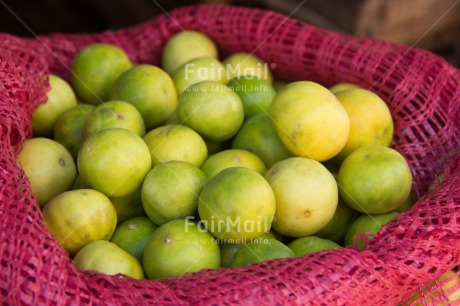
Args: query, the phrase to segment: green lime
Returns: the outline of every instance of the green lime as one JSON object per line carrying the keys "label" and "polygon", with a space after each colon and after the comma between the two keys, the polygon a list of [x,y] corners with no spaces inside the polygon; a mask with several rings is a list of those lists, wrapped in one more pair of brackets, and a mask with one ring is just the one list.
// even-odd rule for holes
{"label": "green lime", "polygon": [[281,242],[275,239],[266,239],[258,241],[249,244],[245,244],[240,247],[233,256],[231,263],[231,267],[236,267],[248,265],[254,263],[263,262],[263,261],[281,258],[291,258],[296,256],[294,252],[291,249]]}
{"label": "green lime", "polygon": [[276,93],[272,86],[267,81],[251,76],[240,76],[233,79],[226,85],[233,90],[240,98],[243,104],[244,110],[244,117],[247,119],[257,114],[266,113],[270,112],[271,103]]}
{"label": "green lime", "polygon": [[142,262],[144,249],[146,244],[150,238],[151,234],[159,227],[146,217],[136,217],[127,220],[117,226],[112,236],[111,241],[127,252],[134,256],[139,262]]}
{"label": "green lime", "polygon": [[88,103],[93,104],[99,104],[109,99],[110,91],[116,79],[125,71],[129,69],[132,65],[131,61],[122,49],[110,44],[97,43],[89,45],[80,50],[74,58],[72,65],[71,84],[79,98]]}
{"label": "green lime", "polygon": [[305,237],[301,237],[294,240],[287,245],[297,256],[302,256],[309,253],[330,249],[337,249],[341,246],[332,241],[313,236],[307,236]]}

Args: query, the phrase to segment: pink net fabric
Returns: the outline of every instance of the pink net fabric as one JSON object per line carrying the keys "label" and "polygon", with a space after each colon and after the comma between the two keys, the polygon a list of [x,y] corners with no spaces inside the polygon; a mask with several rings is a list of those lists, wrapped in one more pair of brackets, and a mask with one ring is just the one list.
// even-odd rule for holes
{"label": "pink net fabric", "polygon": [[[77,35],[56,34],[29,39],[0,33],[0,153],[0,301],[7,305],[76,304],[117,305],[125,304],[198,305],[256,304],[261,305],[395,305],[460,262],[460,72],[439,57],[429,52],[383,41],[347,36],[313,27],[274,12],[239,7],[206,5],[182,8],[145,23],[123,30]],[[392,145],[407,158],[413,172],[415,191],[420,198],[413,209],[403,214],[382,229],[362,252],[351,248],[318,252],[298,258],[276,260],[234,269],[207,270],[177,278],[152,281],[77,271],[68,256],[48,231],[24,173],[14,165],[22,142],[31,135],[31,113],[38,105],[45,102],[50,72],[68,79],[71,62],[75,54],[86,45],[97,42],[111,43],[123,48],[134,62],[159,65],[162,48],[168,38],[182,29],[195,29],[206,33],[217,43],[223,56],[239,51],[251,52],[276,67],[273,72],[279,78],[287,80],[312,80],[328,86],[338,82],[352,82],[375,91],[388,103],[395,121],[395,137]],[[427,193],[428,186],[440,171],[446,171],[446,178],[439,187]],[[446,300],[442,294],[438,300]]]}

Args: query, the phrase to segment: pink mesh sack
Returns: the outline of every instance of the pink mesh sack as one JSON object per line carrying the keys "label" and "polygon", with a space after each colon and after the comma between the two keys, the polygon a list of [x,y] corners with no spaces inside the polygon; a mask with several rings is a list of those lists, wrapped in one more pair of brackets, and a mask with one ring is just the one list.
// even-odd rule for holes
{"label": "pink mesh sack", "polygon": [[[0,121],[1,125],[0,156],[0,301],[5,305],[46,305],[59,304],[130,305],[135,304],[190,305],[396,305],[460,263],[460,72],[441,58],[429,52],[383,41],[347,36],[313,27],[277,13],[263,10],[226,6],[194,6],[181,9],[131,28],[88,35],[56,34],[27,39],[0,33]],[[394,148],[405,156],[411,167],[414,179],[413,187],[419,198],[413,209],[402,214],[383,228],[361,251],[350,248],[317,252],[297,258],[274,260],[239,268],[207,270],[177,278],[152,281],[77,271],[68,256],[48,231],[24,173],[14,164],[22,142],[31,135],[31,114],[38,105],[46,100],[49,72],[69,79],[69,67],[76,52],[90,43],[101,42],[111,43],[123,48],[134,62],[159,65],[162,48],[168,38],[182,29],[196,29],[209,35],[218,45],[223,56],[239,51],[252,52],[268,63],[276,63],[275,76],[287,80],[310,80],[329,86],[338,82],[352,82],[374,91],[388,103],[395,122]],[[428,193],[429,185],[440,171],[447,173],[444,182]],[[445,302],[449,293],[441,290],[443,294],[433,295],[432,301]],[[421,292],[422,300],[431,292]],[[459,290],[458,284],[447,291]],[[433,288],[438,289],[443,285],[438,282]]]}

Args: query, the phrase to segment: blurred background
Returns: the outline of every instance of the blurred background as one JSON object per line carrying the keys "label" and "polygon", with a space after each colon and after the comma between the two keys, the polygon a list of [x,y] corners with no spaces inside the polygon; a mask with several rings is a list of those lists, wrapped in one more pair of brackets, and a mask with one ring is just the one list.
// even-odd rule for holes
{"label": "blurred background", "polygon": [[73,33],[90,33],[132,26],[179,7],[201,3],[255,7],[274,10],[322,28],[355,35],[379,38],[429,50],[442,56],[454,66],[460,67],[460,0],[248,0],[244,1],[232,0],[89,0],[70,1],[50,0],[1,0],[0,5],[0,31],[21,36],[31,36],[58,32]]}

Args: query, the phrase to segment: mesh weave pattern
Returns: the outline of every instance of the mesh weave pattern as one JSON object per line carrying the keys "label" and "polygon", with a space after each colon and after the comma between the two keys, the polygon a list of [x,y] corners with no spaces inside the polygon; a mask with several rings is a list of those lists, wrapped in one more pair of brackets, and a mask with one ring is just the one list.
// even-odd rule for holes
{"label": "mesh weave pattern", "polygon": [[[429,52],[387,42],[344,35],[319,29],[271,11],[230,6],[202,6],[185,7],[145,23],[127,29],[91,34],[68,35],[59,33],[30,39],[0,33],[0,221],[0,301],[8,305],[75,304],[116,305],[127,304],[198,305],[239,304],[286,305],[373,305],[396,304],[416,290],[460,263],[460,71],[452,67],[441,58]],[[46,100],[49,72],[70,79],[69,67],[74,56],[82,47],[95,42],[111,43],[123,48],[134,62],[159,65],[162,47],[168,38],[181,29],[196,29],[209,35],[218,45],[223,56],[239,51],[249,51],[271,64],[276,64],[275,76],[288,80],[312,80],[328,86],[338,82],[352,82],[374,91],[388,103],[395,122],[395,136],[392,146],[405,156],[411,167],[414,179],[413,187],[420,199],[413,208],[382,228],[378,235],[361,252],[351,248],[318,252],[298,258],[276,260],[234,269],[206,270],[179,278],[151,281],[77,271],[68,256],[48,231],[24,173],[14,165],[22,142],[31,135],[31,115],[33,110]],[[445,170],[446,178],[439,187],[427,193],[428,186],[438,172]]]}

